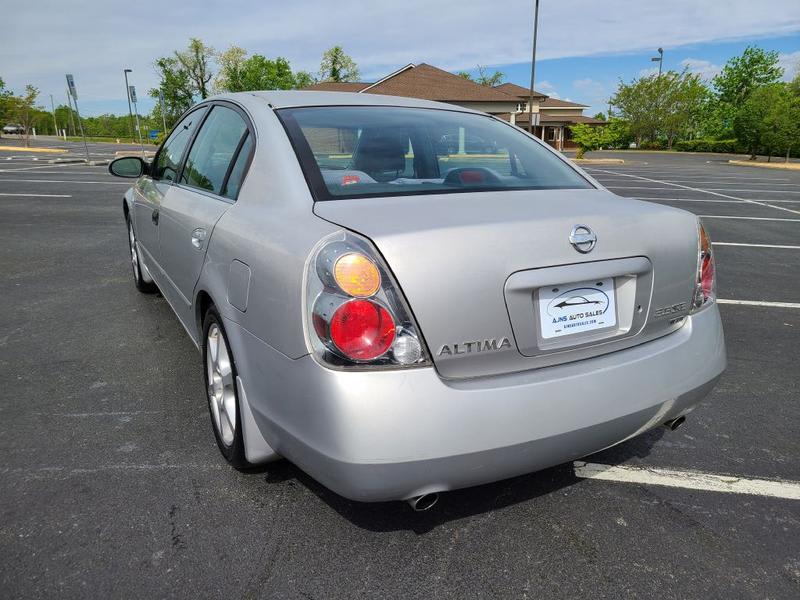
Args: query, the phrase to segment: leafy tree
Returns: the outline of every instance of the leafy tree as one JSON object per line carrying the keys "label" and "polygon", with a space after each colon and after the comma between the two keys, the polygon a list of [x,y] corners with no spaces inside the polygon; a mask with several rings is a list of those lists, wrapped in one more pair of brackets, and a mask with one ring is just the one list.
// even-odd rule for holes
{"label": "leafy tree", "polygon": [[306,71],[302,70],[295,73],[295,89],[302,89],[311,85],[316,82],[311,74]]}
{"label": "leafy tree", "polygon": [[792,109],[791,93],[787,86],[779,83],[763,86],[753,91],[737,112],[734,122],[734,131],[739,142],[745,145],[751,155],[751,160],[755,159],[759,150],[763,149],[770,154],[785,145],[791,145],[792,126],[789,122],[794,115]]}
{"label": "leafy tree", "polygon": [[[157,59],[154,64],[157,73],[160,79],[159,87],[148,90],[152,98],[159,99],[159,92],[163,93],[165,118],[168,127],[175,123],[180,116],[194,104],[193,89],[189,74],[177,58],[168,56]],[[161,107],[158,101],[153,112],[157,121],[161,121]]]}
{"label": "leafy tree", "polygon": [[204,99],[208,97],[208,85],[213,76],[210,65],[214,62],[216,53],[212,47],[205,45],[199,38],[191,38],[187,49],[183,51],[175,51],[175,57],[187,75],[192,85],[192,91]]}
{"label": "leafy tree", "polygon": [[479,72],[478,76],[475,80],[476,83],[486,86],[493,87],[502,83],[505,77],[504,73],[496,70],[490,74],[483,66],[479,65],[477,67]]}
{"label": "leafy tree", "polygon": [[609,121],[607,125],[603,126],[604,140],[603,147],[610,148],[628,148],[633,139],[628,123],[622,119],[612,117]]}
{"label": "leafy tree", "polygon": [[[240,48],[232,47],[221,56],[220,61],[221,66],[220,73],[215,83],[215,90],[231,92],[278,89],[284,90],[298,87],[296,75],[292,72],[289,62],[285,58],[279,57],[273,60],[268,59],[258,53],[245,59],[246,53]],[[308,85],[305,77],[301,77],[301,83]]]}
{"label": "leafy tree", "polygon": [[596,150],[604,146],[606,142],[605,128],[601,126],[593,126],[578,123],[569,127],[572,133],[572,140],[577,144],[578,148],[576,158],[580,159],[584,158],[585,152]]}
{"label": "leafy tree", "polygon": [[778,63],[778,53],[774,51],[766,51],[758,47],[748,46],[741,56],[734,57],[727,61],[721,72],[713,78],[712,82],[720,100],[735,107],[743,104],[754,90],[762,86],[778,82],[783,75],[783,70]]}
{"label": "leafy tree", "polygon": [[599,112],[595,114],[593,118],[604,121],[606,120],[606,116],[603,112]]}
{"label": "leafy tree", "polygon": [[455,74],[463,79],[470,81],[474,81],[472,76],[469,72],[465,71],[459,71]]}
{"label": "leafy tree", "polygon": [[12,119],[17,123],[23,126],[25,131],[24,136],[25,146],[28,147],[29,143],[31,129],[34,125],[34,118],[36,110],[35,103],[39,93],[39,89],[29,84],[25,88],[25,93],[20,96],[10,96],[9,99],[10,108],[9,112]]}
{"label": "leafy tree", "polygon": [[345,53],[342,47],[337,45],[331,48],[324,53],[322,59],[319,72],[319,81],[352,82],[358,81],[360,75],[356,64],[350,56]]}

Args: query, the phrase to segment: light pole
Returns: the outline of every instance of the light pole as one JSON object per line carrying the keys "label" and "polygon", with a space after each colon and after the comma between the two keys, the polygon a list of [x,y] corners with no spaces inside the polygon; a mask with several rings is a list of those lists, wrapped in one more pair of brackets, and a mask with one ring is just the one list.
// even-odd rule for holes
{"label": "light pole", "polygon": [[536,55],[538,24],[539,0],[535,0],[534,15],[533,40],[532,49],[531,71],[530,92],[528,107],[529,133],[533,134],[533,110],[535,75]]}
{"label": "light pole", "polygon": [[658,75],[660,78],[662,71],[663,59],[663,55],[664,53],[663,48],[659,47],[657,50],[659,54],[659,57],[652,57],[651,60],[653,62],[658,62],[659,64],[659,68]]}
{"label": "light pole", "polygon": [[131,136],[132,142],[134,139],[134,123],[131,105],[130,88],[128,82],[128,73],[132,73],[132,69],[124,69],[125,82],[126,88],[126,95],[128,103],[129,111],[129,119],[131,132]]}

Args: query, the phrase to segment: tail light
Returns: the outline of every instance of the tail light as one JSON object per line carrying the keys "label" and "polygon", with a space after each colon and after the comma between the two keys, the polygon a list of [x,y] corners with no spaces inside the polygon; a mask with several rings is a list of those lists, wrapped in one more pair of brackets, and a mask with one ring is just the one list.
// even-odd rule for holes
{"label": "tail light", "polygon": [[336,367],[403,368],[429,365],[430,362],[417,327],[399,288],[377,252],[368,241],[350,232],[338,232],[323,239],[311,255],[306,272],[306,327],[314,355],[323,363]]}
{"label": "tail light", "polygon": [[692,308],[693,312],[714,301],[716,297],[716,290],[715,267],[712,248],[712,244],[709,237],[702,224],[698,222],[698,256],[696,282],[695,287]]}

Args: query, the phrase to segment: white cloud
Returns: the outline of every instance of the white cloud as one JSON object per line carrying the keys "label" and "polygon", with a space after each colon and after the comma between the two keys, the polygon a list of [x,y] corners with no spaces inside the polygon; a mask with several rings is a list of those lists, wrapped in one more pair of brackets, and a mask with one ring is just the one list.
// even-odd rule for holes
{"label": "white cloud", "polygon": [[710,80],[721,71],[721,67],[706,60],[691,58],[687,58],[681,61],[681,66],[688,68],[690,73],[697,74],[704,80]]}
{"label": "white cloud", "polygon": [[[454,0],[405,0],[400,11],[394,3],[359,0],[297,0],[293,2],[230,0],[224,2],[175,0],[159,4],[155,13],[151,5],[119,0],[89,0],[69,3],[69,22],[51,16],[65,14],[63,0],[4,3],[3,20],[15,26],[4,30],[0,53],[2,76],[13,90],[31,83],[63,99],[64,73],[74,73],[82,101],[124,100],[122,68],[132,68],[134,84],[143,91],[157,83],[152,60],[185,46],[189,37],[197,37],[222,50],[232,43],[267,56],[285,56],[295,68],[317,71],[322,52],[334,44],[342,44],[359,65],[364,79],[374,79],[410,62],[427,62],[450,70],[527,62],[530,55],[530,0],[508,0],[500,11],[495,3]],[[738,0],[718,1],[676,0],[669,2],[617,0],[575,0],[571,2],[546,2],[541,5],[538,59],[630,53],[650,49],[657,44],[667,48],[703,42],[785,35],[800,31],[800,15],[796,0]]]}
{"label": "white cloud", "polygon": [[579,92],[582,98],[582,102],[588,104],[602,104],[606,102],[610,94],[606,86],[601,82],[591,78],[583,78],[572,82],[573,87]]}
{"label": "white cloud", "polygon": [[537,83],[535,87],[536,90],[545,94],[553,98],[560,99],[560,96],[552,83],[546,80],[544,80]]}
{"label": "white cloud", "polygon": [[791,81],[796,75],[800,74],[800,50],[789,53],[779,53],[779,64],[784,70],[783,81]]}

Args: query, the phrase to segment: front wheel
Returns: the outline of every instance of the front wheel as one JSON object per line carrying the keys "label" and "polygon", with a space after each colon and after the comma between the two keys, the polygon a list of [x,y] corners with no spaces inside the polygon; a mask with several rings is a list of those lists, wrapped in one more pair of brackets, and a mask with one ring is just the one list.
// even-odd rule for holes
{"label": "front wheel", "polygon": [[236,380],[236,367],[220,316],[213,306],[208,311],[204,320],[203,354],[205,365],[205,380],[210,414],[217,445],[225,458],[234,468],[241,469],[251,466],[245,458],[241,415]]}
{"label": "front wheel", "polygon": [[129,215],[126,218],[128,233],[129,249],[135,287],[142,293],[154,293],[157,289],[156,285],[151,281],[147,281],[143,278],[142,271],[142,267],[136,243],[136,239],[133,225]]}

